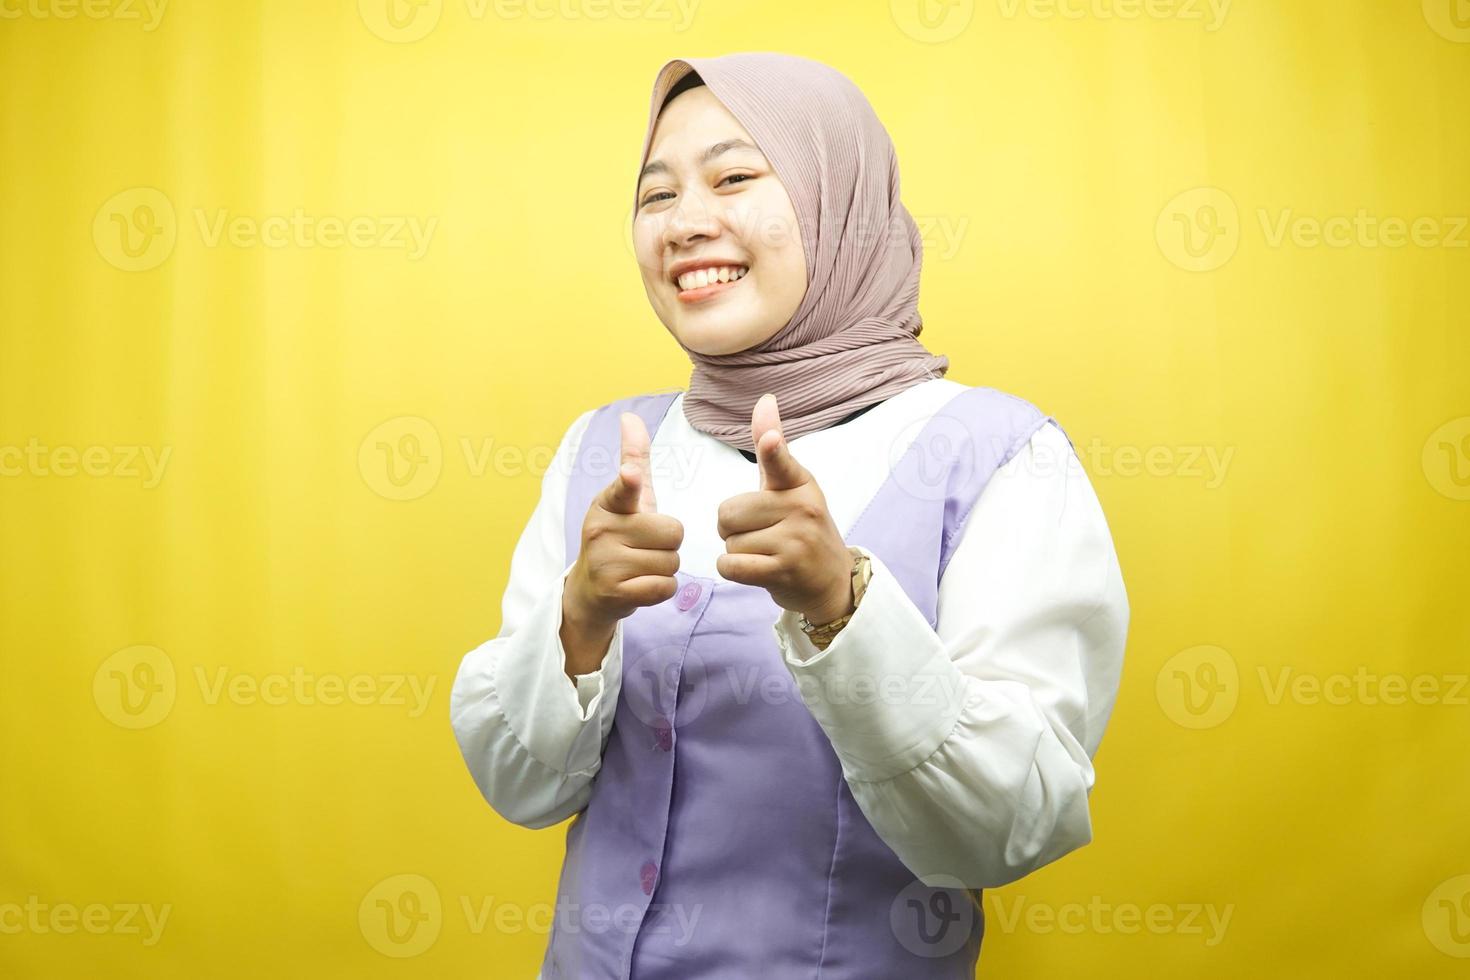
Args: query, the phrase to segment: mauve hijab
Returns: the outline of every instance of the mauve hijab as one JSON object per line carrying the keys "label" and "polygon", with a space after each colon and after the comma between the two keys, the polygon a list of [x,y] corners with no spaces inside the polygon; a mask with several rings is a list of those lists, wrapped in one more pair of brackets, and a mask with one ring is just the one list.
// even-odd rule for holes
{"label": "mauve hijab", "polygon": [[896,154],[890,137],[862,92],[842,72],[810,59],[773,52],[741,52],[713,58],[674,59],[664,64],[656,77],[639,171],[646,162],[657,118],[670,89],[693,70],[763,151],[790,197],[798,222],[807,268],[807,291],[788,324],[761,343],[734,354],[706,355],[684,347],[694,366],[682,406],[691,426],[737,448],[752,452],[751,417],[756,400],[766,391],[777,395],[783,434],[788,440],[823,428],[914,385],[943,375],[950,365],[946,356],[932,354],[916,339],[923,326],[917,305],[923,246],[918,226],[902,203]]}

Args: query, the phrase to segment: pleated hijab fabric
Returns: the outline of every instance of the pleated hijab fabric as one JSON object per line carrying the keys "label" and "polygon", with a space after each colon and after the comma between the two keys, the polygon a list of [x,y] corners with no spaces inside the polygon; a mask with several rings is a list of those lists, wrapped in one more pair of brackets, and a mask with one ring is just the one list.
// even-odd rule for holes
{"label": "pleated hijab fabric", "polygon": [[684,347],[694,366],[682,409],[693,427],[737,448],[754,451],[750,419],[755,402],[767,391],[777,396],[784,435],[788,440],[826,427],[854,412],[947,371],[949,359],[929,352],[917,339],[923,325],[917,306],[923,246],[918,226],[902,203],[896,153],[888,133],[860,89],[836,68],[802,57],[772,52],[742,52],[711,58],[673,59],[656,76],[639,170],[646,163],[658,115],[669,89],[693,70],[764,152],[793,203],[807,266],[807,291],[789,323],[766,340],[744,351],[710,356]]}

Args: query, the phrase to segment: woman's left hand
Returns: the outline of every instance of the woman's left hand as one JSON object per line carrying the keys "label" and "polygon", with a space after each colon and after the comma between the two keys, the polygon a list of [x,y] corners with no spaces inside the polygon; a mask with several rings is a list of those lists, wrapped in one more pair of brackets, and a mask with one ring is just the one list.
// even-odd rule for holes
{"label": "woman's left hand", "polygon": [[752,414],[752,434],[761,475],[761,490],[734,495],[719,504],[717,530],[726,543],[727,554],[717,557],[716,568],[721,577],[734,582],[765,587],[779,607],[804,614],[811,623],[824,624],[852,611],[852,556],[828,510],[823,493],[811,473],[793,457],[781,431],[776,396],[767,393],[757,401]]}

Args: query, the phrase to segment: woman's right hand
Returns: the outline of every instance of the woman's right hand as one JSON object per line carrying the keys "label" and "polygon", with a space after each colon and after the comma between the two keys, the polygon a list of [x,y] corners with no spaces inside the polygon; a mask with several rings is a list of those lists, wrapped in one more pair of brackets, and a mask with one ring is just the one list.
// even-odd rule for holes
{"label": "woman's right hand", "polygon": [[650,438],[642,418],[632,412],[622,412],[620,464],[617,476],[593,499],[584,518],[579,556],[567,577],[563,593],[561,637],[569,677],[598,670],[608,651],[616,623],[642,606],[654,605],[672,597],[677,589],[678,550],[683,538],[683,525],[675,518],[657,513],[650,464]]}

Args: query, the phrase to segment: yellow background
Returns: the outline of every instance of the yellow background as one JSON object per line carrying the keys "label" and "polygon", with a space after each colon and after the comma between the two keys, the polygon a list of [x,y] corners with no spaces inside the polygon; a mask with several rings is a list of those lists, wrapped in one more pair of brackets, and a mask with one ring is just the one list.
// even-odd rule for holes
{"label": "yellow background", "polygon": [[[667,58],[775,48],[833,63],[861,85],[895,137],[908,207],[930,230],[921,304],[927,346],[952,358],[951,379],[1012,390],[1057,416],[1083,454],[1113,529],[1134,611],[1123,688],[1097,763],[1093,845],[988,897],[983,974],[1001,977],[1470,977],[1470,694],[1454,680],[1469,670],[1470,490],[1470,9],[1463,0],[1235,2],[1219,20],[1203,2],[797,3],[702,1],[687,20],[672,3],[496,5],[462,0],[169,4],[155,23],[139,1],[3,0],[0,33],[0,618],[0,974],[9,977],[532,977],[544,946],[565,828],[529,832],[496,817],[470,782],[447,723],[447,695],[461,655],[497,632],[510,551],[537,497],[544,460],[578,412],[623,396],[686,384],[689,364],[647,307],[625,229],[653,74]],[[1338,222],[1334,246],[1314,241],[1312,225],[1361,214],[1374,221],[1430,219],[1406,245]],[[264,245],[249,232],[300,212],[316,231]],[[395,244],[395,220],[434,222],[421,256]],[[170,912],[157,941],[122,917],[130,903]],[[338,244],[321,219],[360,221],[357,244]],[[414,911],[415,931],[387,935],[383,910]],[[15,929],[31,896],[52,911]]]}

